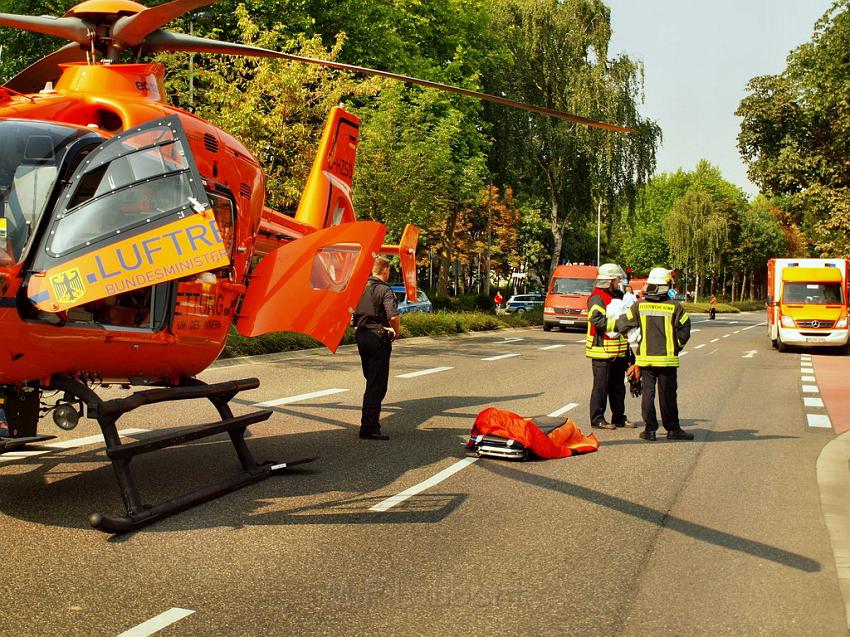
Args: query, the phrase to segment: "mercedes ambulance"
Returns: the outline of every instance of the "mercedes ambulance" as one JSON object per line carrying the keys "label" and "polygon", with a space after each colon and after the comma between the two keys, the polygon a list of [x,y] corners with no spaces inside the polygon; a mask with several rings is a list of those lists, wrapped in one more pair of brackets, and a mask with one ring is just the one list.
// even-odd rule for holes
{"label": "mercedes ambulance", "polygon": [[768,261],[768,330],[773,346],[784,352],[788,345],[809,347],[826,346],[846,346],[850,337],[848,321],[848,259],[801,259],[781,258]]}
{"label": "mercedes ambulance", "polygon": [[563,330],[570,328],[585,328],[587,324],[587,302],[595,286],[597,271],[596,266],[578,265],[558,265],[553,273],[547,293],[544,305],[544,330],[549,331],[554,327],[559,327]]}

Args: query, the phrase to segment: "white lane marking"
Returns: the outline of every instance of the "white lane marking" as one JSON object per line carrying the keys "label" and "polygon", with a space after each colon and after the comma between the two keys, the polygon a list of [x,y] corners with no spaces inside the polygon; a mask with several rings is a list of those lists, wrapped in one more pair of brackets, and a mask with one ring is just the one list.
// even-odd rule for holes
{"label": "white lane marking", "polygon": [[757,350],[748,350],[750,351],[745,352],[742,357],[745,358],[752,358],[757,354]]}
{"label": "white lane marking", "polygon": [[196,611],[180,608],[172,608],[122,633],[117,637],[146,637],[153,634],[174,623],[194,613]]}
{"label": "white lane marking", "polygon": [[702,331],[701,328],[695,328],[697,329],[692,329],[691,332],[694,333]]}
{"label": "white lane marking", "polygon": [[718,342],[717,341],[721,339],[718,338],[716,338],[710,341],[712,343]]}
{"label": "white lane marking", "polygon": [[821,414],[806,414],[807,418],[807,422],[808,426],[812,427],[825,428],[831,428],[831,422],[828,415]]}
{"label": "white lane marking", "polygon": [[804,375],[802,376],[801,377],[801,381],[804,382],[816,382],[816,376]]}
{"label": "white lane marking", "polygon": [[801,360],[808,361],[812,360],[811,359],[811,355],[801,355]]}
{"label": "white lane marking", "polygon": [[550,417],[557,417],[578,406],[578,403],[570,403],[546,416]]}
{"label": "white lane marking", "polygon": [[523,338],[511,337],[513,338],[504,338],[504,340],[499,344],[503,343],[507,343],[516,342],[524,340]]}
{"label": "white lane marking", "polygon": [[494,361],[514,357],[520,356],[520,353],[512,353],[510,354],[506,354],[489,357],[483,358],[480,360],[489,361]]}
{"label": "white lane marking", "polygon": [[736,321],[728,321],[728,325],[734,325],[738,322]]}
{"label": "white lane marking", "polygon": [[693,349],[700,349],[705,347],[707,345],[705,344],[701,344],[697,346]]}
{"label": "white lane marking", "polygon": [[760,323],[743,328],[742,332],[743,331],[749,330],[766,324],[766,322],[762,322],[764,323]]}
{"label": "white lane marking", "polygon": [[682,351],[684,352],[680,352],[679,355],[680,357],[688,354],[690,352],[686,351]]}
{"label": "white lane marking", "polygon": [[573,342],[580,343],[584,343],[586,342],[586,338],[584,338],[580,339]]}
{"label": "white lane marking", "polygon": [[743,330],[738,330],[734,332],[734,334],[738,334]]}
{"label": "white lane marking", "polygon": [[801,390],[804,393],[819,393],[819,390],[817,385],[802,385]]}
{"label": "white lane marking", "polygon": [[813,370],[813,367],[811,363],[809,363],[801,362],[801,371],[805,370],[809,370],[809,371]]}
{"label": "white lane marking", "polygon": [[439,367],[403,374],[396,376],[398,378],[413,378],[417,377],[450,370],[455,368],[451,367]]}
{"label": "white lane marking", "polygon": [[809,407],[824,407],[823,400],[819,397],[803,397],[804,406]]}
{"label": "white lane marking", "polygon": [[[103,435],[93,435],[87,437],[48,443],[39,444],[40,449],[24,449],[17,451],[11,451],[3,453],[0,457],[0,463],[31,457],[43,455],[55,450],[65,450],[103,442]],[[129,436],[150,431],[149,429],[130,428],[118,431],[119,436]]]}
{"label": "white lane marking", "polygon": [[459,461],[426,480],[382,501],[374,506],[370,507],[369,511],[384,512],[411,497],[418,494],[443,481],[478,460],[478,457],[468,457]]}
{"label": "white lane marking", "polygon": [[731,334],[726,334],[722,336],[722,338],[726,338],[730,337]]}
{"label": "white lane marking", "polygon": [[556,344],[558,345],[554,345],[538,348],[541,350],[552,350],[564,347],[566,346],[563,344]]}
{"label": "white lane marking", "polygon": [[339,388],[333,388],[309,393],[272,400],[254,404],[253,407],[270,407],[293,403],[304,400],[336,394],[345,392],[350,390]]}

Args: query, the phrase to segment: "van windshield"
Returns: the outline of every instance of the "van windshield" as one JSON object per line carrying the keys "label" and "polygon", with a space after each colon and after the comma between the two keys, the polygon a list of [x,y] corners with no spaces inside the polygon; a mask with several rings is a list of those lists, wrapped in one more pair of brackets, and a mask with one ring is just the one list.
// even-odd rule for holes
{"label": "van windshield", "polygon": [[551,292],[555,294],[572,295],[582,295],[580,296],[590,295],[595,285],[595,281],[591,279],[569,278],[563,278],[559,277],[554,280],[553,286]]}
{"label": "van windshield", "polygon": [[794,282],[785,282],[783,288],[783,302],[795,304],[843,304],[842,291],[840,283],[816,283]]}

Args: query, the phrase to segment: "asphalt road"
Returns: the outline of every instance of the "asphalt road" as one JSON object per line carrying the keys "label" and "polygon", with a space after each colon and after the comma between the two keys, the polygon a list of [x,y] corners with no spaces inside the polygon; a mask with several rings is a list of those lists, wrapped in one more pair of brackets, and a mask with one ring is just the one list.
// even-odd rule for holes
{"label": "asphalt road", "polygon": [[[583,356],[583,333],[531,329],[439,339],[414,339],[396,344],[383,420],[390,442],[361,441],[356,436],[363,382],[355,349],[273,356],[209,369],[202,377],[208,382],[256,376],[262,385],[234,400],[234,412],[247,413],[255,403],[301,397],[275,406],[271,420],[251,427],[250,445],[258,459],[286,460],[319,455],[320,459],[125,536],[111,538],[89,528],[86,517],[92,511],[121,513],[119,493],[101,443],[52,450],[44,455],[0,455],[0,536],[3,548],[0,635],[116,635],[142,625],[134,634],[189,635],[724,635],[847,635],[844,607],[818,493],[814,464],[833,430],[808,427],[800,392],[800,356],[770,350],[760,312],[707,320],[699,315],[679,375],[679,403],[683,426],[697,435],[694,442],[640,441],[636,430],[596,431],[603,444],[597,453],[559,460],[518,463],[485,459],[464,462],[463,443],[477,412],[491,405],[529,416],[563,410],[589,433],[590,364]],[[228,439],[212,438],[186,447],[166,450],[132,461],[146,500],[160,501],[239,468]],[[199,402],[142,408],[120,420],[119,429],[158,429],[213,420],[213,410]],[[451,467],[455,474],[382,512],[369,509]],[[76,441],[98,433],[95,423],[86,420],[58,440]],[[638,400],[626,398],[629,418],[640,421]],[[403,378],[397,376],[436,368],[449,369]]]}

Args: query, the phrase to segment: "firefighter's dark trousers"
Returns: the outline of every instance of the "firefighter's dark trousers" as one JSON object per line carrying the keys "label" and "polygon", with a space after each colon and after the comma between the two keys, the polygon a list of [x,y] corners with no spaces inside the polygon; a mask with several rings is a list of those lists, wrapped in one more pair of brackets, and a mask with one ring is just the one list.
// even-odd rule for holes
{"label": "firefighter's dark trousers", "polygon": [[389,337],[364,329],[358,329],[355,335],[363,373],[366,380],[366,386],[363,399],[361,422],[361,432],[378,432],[380,428],[380,414],[382,402],[387,392],[390,360],[392,348],[392,343]]}
{"label": "firefighter's dark trousers", "polygon": [[621,424],[626,421],[625,408],[625,397],[626,393],[625,380],[625,374],[628,367],[628,363],[625,357],[610,359],[591,359],[593,376],[593,386],[590,401],[590,412],[591,424],[598,424],[605,420],[606,403],[610,404],[612,416],[610,423]]}
{"label": "firefighter's dark trousers", "polygon": [[658,429],[658,423],[655,407],[656,385],[658,389],[658,398],[663,427],[668,431],[676,430],[680,428],[677,401],[677,367],[641,367],[642,399],[641,406],[645,429],[654,431]]}

